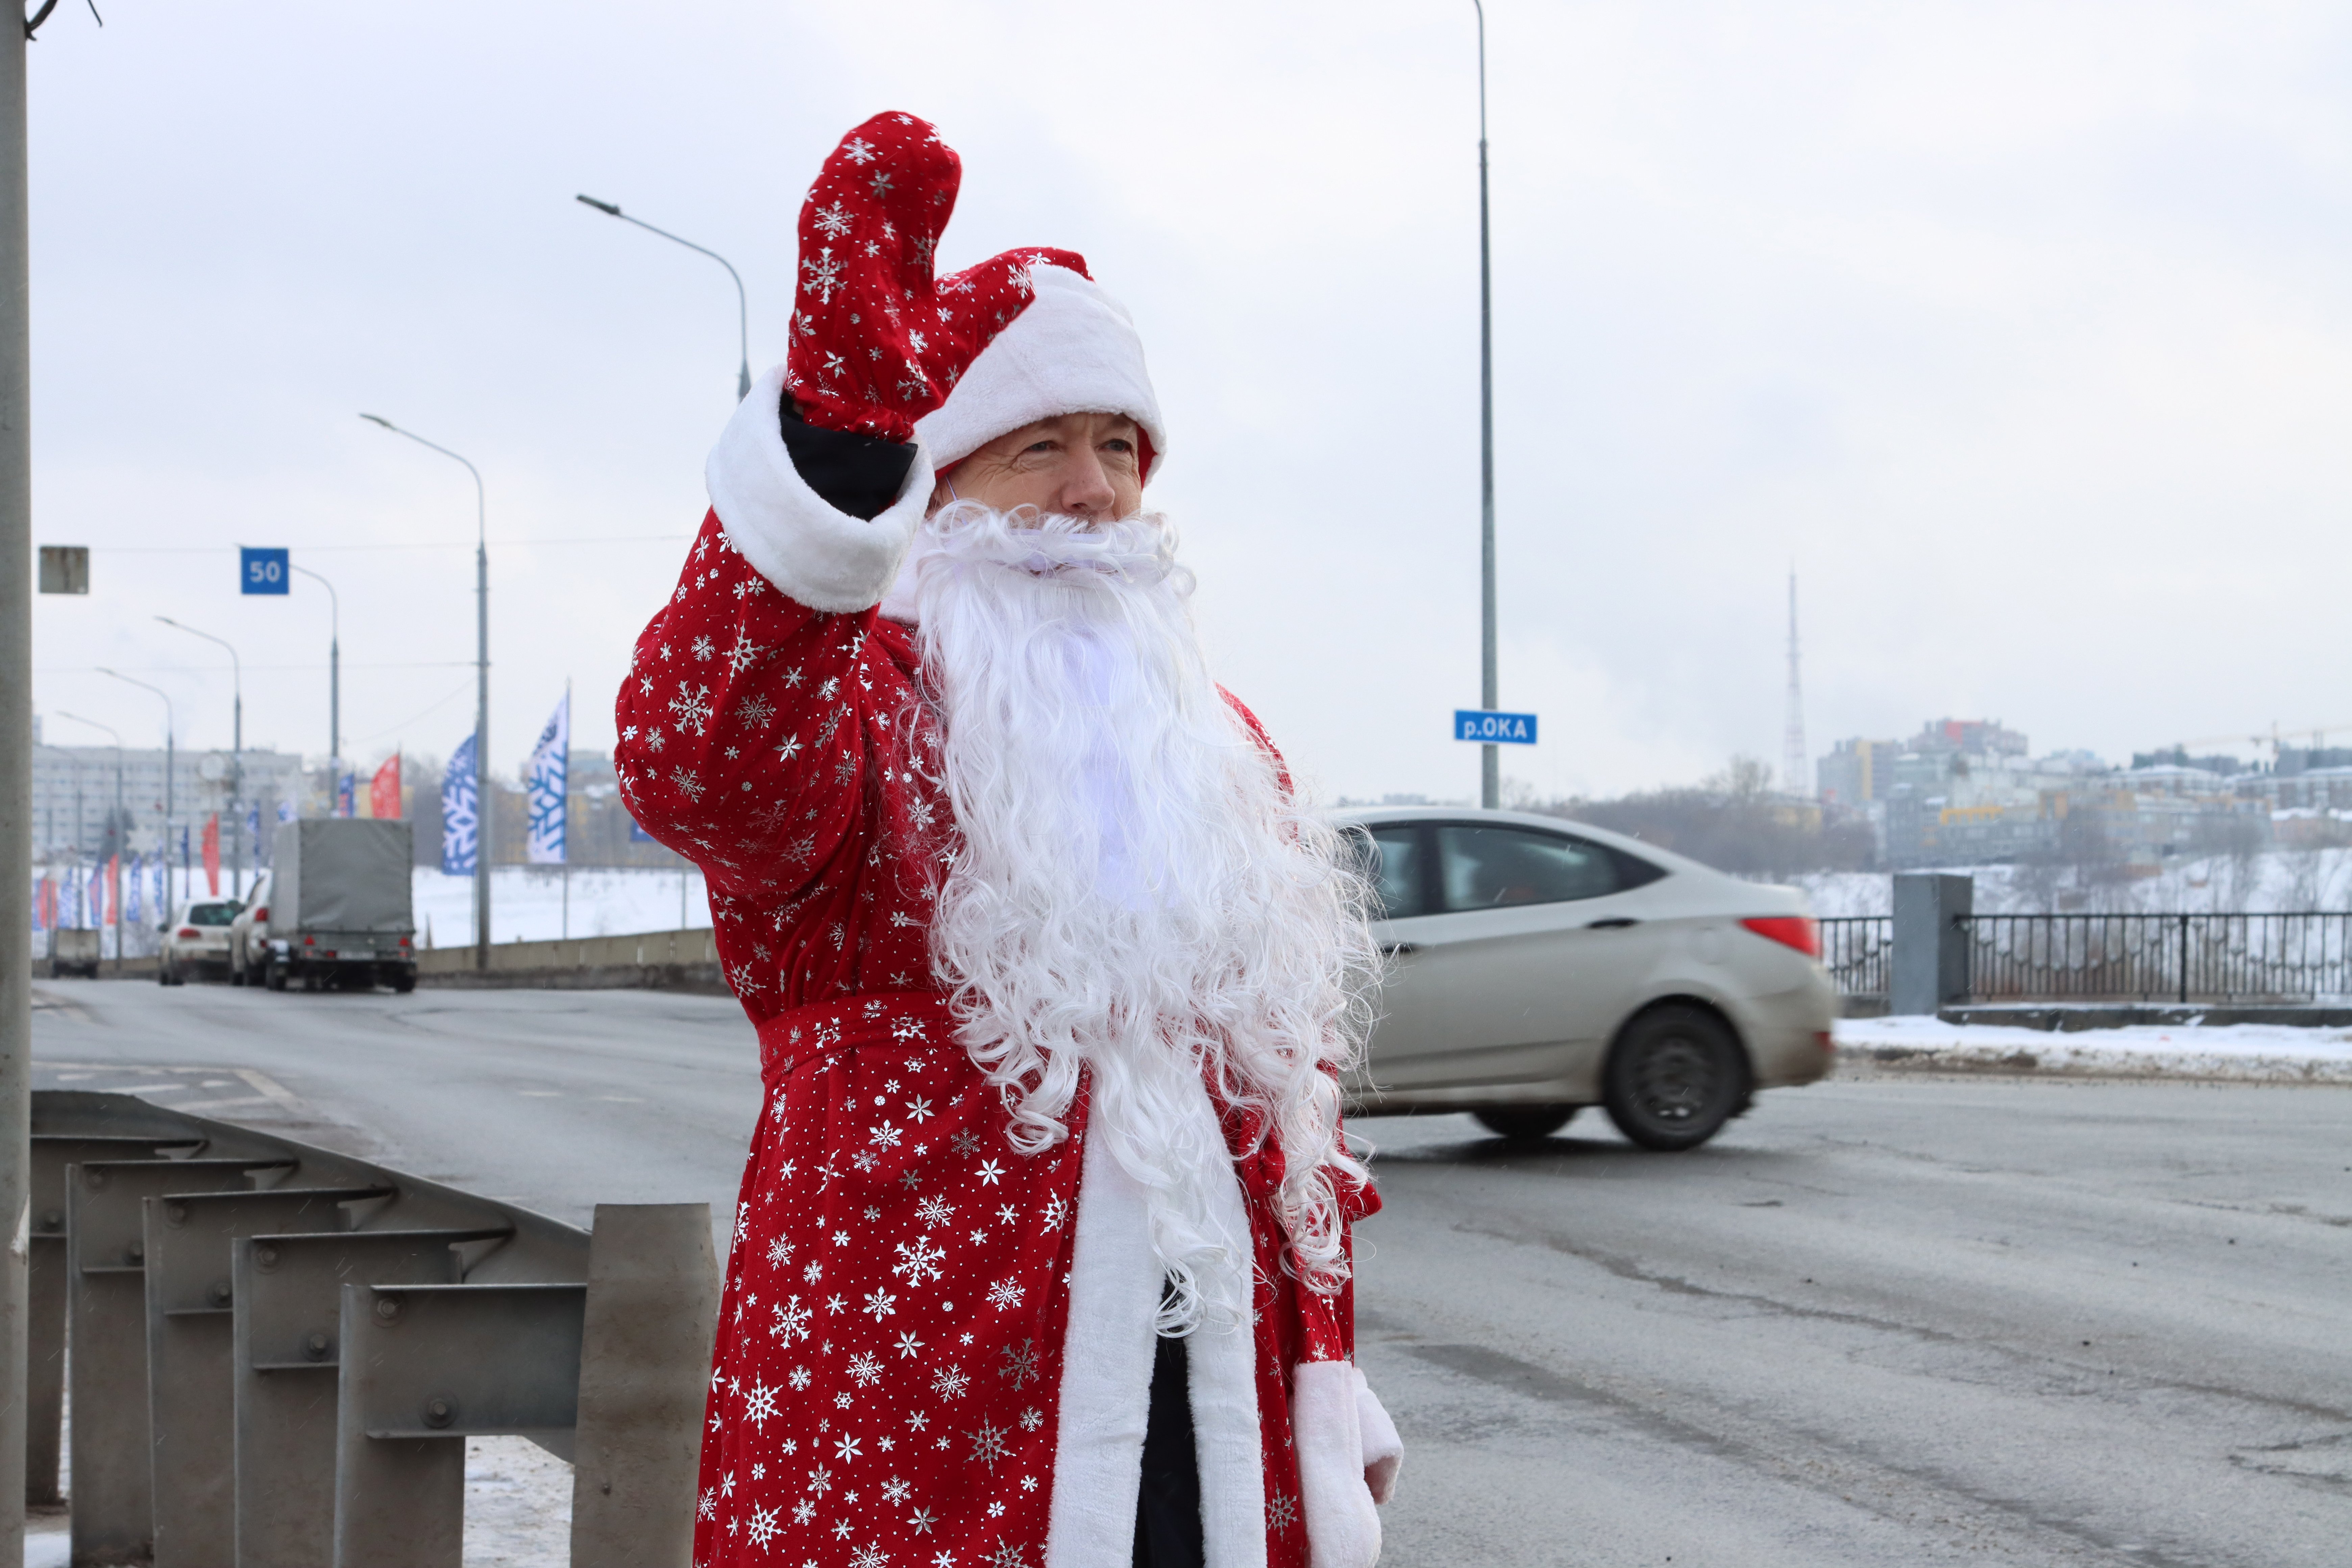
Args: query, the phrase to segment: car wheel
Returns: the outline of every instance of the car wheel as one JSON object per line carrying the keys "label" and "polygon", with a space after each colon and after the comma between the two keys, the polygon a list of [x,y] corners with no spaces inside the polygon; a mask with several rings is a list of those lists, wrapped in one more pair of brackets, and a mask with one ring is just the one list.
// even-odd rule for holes
{"label": "car wheel", "polygon": [[1534,1142],[1548,1138],[1570,1121],[1580,1107],[1554,1105],[1503,1108],[1479,1110],[1474,1113],[1475,1120],[1494,1133],[1515,1142]]}
{"label": "car wheel", "polygon": [[1604,1073],[1604,1101],[1612,1121],[1629,1140],[1652,1150],[1677,1152],[1702,1145],[1746,1104],[1749,1091],[1749,1070],[1745,1050],[1733,1032],[1716,1015],[1692,1005],[1666,1005],[1641,1015],[1629,1025],[1612,1051]]}

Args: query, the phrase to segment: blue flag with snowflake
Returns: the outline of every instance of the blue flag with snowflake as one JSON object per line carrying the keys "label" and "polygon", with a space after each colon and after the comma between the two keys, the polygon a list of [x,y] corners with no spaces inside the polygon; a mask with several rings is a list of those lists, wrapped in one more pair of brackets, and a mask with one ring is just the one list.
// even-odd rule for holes
{"label": "blue flag with snowflake", "polygon": [[528,817],[527,859],[533,864],[563,864],[566,858],[569,696],[568,689],[538,740],[526,771]]}
{"label": "blue flag with snowflake", "polygon": [[478,818],[476,769],[477,736],[469,735],[450,756],[442,785],[443,854],[441,869],[449,876],[473,876],[478,867]]}

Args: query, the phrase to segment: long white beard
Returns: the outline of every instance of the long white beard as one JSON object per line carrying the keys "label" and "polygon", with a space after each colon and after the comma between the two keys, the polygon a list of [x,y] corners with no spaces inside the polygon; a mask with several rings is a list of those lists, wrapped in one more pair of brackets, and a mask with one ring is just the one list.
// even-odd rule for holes
{"label": "long white beard", "polygon": [[965,1046],[1012,1108],[1015,1147],[1033,1153],[1061,1140],[1083,1066],[1091,1070],[1089,1127],[1149,1194],[1154,1249],[1173,1285],[1160,1314],[1163,1331],[1183,1331],[1204,1317],[1247,1321],[1250,1243],[1213,1220],[1212,1184],[1234,1182],[1231,1158],[1202,1106],[1203,1072],[1229,1102],[1256,1109],[1285,1159],[1279,1208],[1294,1271],[1313,1289],[1335,1289],[1347,1272],[1334,1177],[1366,1178],[1339,1140],[1337,1074],[1356,1060],[1368,1020],[1364,984],[1377,971],[1360,879],[1349,869],[1331,829],[1295,800],[1211,679],[1188,610],[1192,574],[1175,563],[1172,531],[1156,516],[1102,526],[959,501],[927,523],[916,568],[919,633],[927,685],[942,723],[940,763],[962,839],[941,890],[931,940],[935,962],[952,992]]}

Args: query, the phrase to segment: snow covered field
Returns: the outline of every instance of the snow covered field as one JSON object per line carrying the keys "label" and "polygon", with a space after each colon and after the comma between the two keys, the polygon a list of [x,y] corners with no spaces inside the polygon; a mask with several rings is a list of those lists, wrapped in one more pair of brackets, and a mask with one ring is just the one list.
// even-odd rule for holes
{"label": "snow covered field", "polygon": [[[703,879],[698,870],[687,873],[681,921],[681,877],[676,870],[639,868],[578,869],[570,873],[568,930],[564,912],[565,894],[563,868],[501,867],[492,871],[492,937],[496,942],[607,935],[707,927],[711,923]],[[437,869],[419,868],[415,874],[413,897],[420,946],[429,928],[433,945],[446,947],[472,943],[472,879],[446,876]]]}
{"label": "snow covered field", "polygon": [[[2286,910],[2338,910],[2352,907],[2352,847],[2273,851],[2241,858],[2216,857],[2179,861],[2153,877],[2077,889],[2071,871],[2054,868],[2004,866],[1950,868],[1975,877],[1974,908],[1982,914],[2042,913],[2076,908],[2104,912],[2263,912]],[[1819,916],[1885,915],[1891,912],[1891,879],[1885,872],[1812,873],[1790,879],[1807,892]]]}
{"label": "snow covered field", "polygon": [[2352,1085],[2352,1029],[2293,1027],[2274,1025],[2196,1026],[2137,1026],[2064,1034],[2016,1026],[1946,1024],[1928,1016],[1842,1020],[1834,1026],[1843,1074],[1866,1074],[1874,1069],[2017,1073],[2064,1077],[2187,1078],[2253,1082]]}

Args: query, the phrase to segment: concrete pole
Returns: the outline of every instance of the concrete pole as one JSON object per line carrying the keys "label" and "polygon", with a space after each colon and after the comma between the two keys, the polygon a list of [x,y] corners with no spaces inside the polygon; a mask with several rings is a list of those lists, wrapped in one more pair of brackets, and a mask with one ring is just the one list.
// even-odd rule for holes
{"label": "concrete pole", "polygon": [[487,972],[490,966],[491,879],[494,813],[487,762],[489,693],[488,647],[488,583],[486,533],[479,477],[477,472],[478,501],[478,701],[475,759],[478,829],[474,902],[478,971]]}
{"label": "concrete pole", "polygon": [[[1482,707],[1491,711],[1499,704],[1498,678],[1492,372],[1490,255],[1488,213],[1488,181],[1483,5],[1474,0],[1478,24],[1480,280],[1481,284],[1481,501]],[[1487,810],[1500,806],[1499,746],[1490,742],[1481,746],[1481,805]]]}
{"label": "concrete pole", "polygon": [[31,803],[31,575],[26,78],[26,37],[13,16],[0,37],[0,1219],[10,1239],[0,1254],[0,1563],[22,1563],[26,1382],[26,1222],[29,1218],[30,939]]}
{"label": "concrete pole", "polygon": [[381,416],[362,413],[359,416],[465,465],[476,484],[478,505],[477,595],[478,605],[478,695],[475,762],[478,815],[477,851],[474,895],[477,969],[489,969],[490,925],[490,879],[493,814],[487,762],[488,708],[488,584],[485,489],[479,470],[465,457],[403,428]]}

